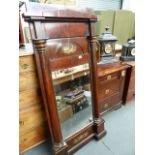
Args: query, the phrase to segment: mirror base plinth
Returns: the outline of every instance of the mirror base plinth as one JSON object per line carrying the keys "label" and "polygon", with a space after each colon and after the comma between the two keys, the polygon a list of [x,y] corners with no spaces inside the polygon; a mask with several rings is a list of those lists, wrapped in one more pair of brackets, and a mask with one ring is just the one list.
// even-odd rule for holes
{"label": "mirror base plinth", "polygon": [[94,135],[95,139],[99,140],[101,138],[106,134],[106,131],[104,127],[104,120],[101,118],[97,118],[99,119],[95,119],[94,122],[94,130],[95,134]]}
{"label": "mirror base plinth", "polygon": [[99,133],[94,135],[95,139],[98,140],[99,140],[106,135],[107,131],[105,130]]}
{"label": "mirror base plinth", "polygon": [[59,147],[55,146],[53,146],[54,154],[57,155],[68,155],[68,145],[66,144],[64,145]]}

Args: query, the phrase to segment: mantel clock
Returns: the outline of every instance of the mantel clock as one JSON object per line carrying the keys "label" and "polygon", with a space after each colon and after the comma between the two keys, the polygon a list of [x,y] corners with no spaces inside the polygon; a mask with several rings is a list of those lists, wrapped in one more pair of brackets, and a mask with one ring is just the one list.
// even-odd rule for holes
{"label": "mantel clock", "polygon": [[114,59],[115,55],[115,44],[117,40],[117,37],[112,35],[112,34],[110,31],[109,33],[109,29],[108,25],[105,29],[106,31],[100,35],[98,40],[100,44],[100,58],[102,63],[111,63],[117,61]]}

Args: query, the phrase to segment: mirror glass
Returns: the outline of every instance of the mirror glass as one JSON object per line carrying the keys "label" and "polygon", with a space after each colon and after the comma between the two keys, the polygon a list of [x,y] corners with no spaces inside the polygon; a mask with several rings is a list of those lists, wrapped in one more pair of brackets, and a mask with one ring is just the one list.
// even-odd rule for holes
{"label": "mirror glass", "polygon": [[90,123],[92,119],[92,108],[91,103],[92,105],[91,96],[90,75],[89,65],[88,63],[84,63],[84,64],[79,65],[62,69],[56,70],[50,73],[52,78],[55,91],[55,96],[57,104],[57,108],[59,116],[59,118],[62,130],[63,137],[66,138],[82,128]]}

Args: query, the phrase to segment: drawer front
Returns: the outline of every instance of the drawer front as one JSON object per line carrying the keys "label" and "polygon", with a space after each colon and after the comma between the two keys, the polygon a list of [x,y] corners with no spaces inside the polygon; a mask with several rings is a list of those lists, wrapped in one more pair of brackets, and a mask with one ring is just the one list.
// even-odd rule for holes
{"label": "drawer front", "polygon": [[110,108],[110,104],[111,98],[109,97],[105,99],[100,101],[99,103],[99,107],[100,113],[105,111],[109,109]]}
{"label": "drawer front", "polygon": [[42,97],[41,95],[41,91],[38,87],[38,89],[34,89],[26,91],[23,91],[19,93],[19,102],[20,106],[19,104],[20,109],[21,109],[33,106],[34,105],[39,105],[37,106],[43,105]]}
{"label": "drawer front", "polygon": [[22,73],[31,71],[35,71],[35,64],[33,55],[28,55],[30,56],[21,56],[19,59],[19,72]]}
{"label": "drawer front", "polygon": [[47,126],[43,125],[41,126],[40,126],[31,130],[26,133],[22,135],[20,135],[19,140],[19,149],[20,153],[33,147],[47,139],[48,133],[48,131]]}
{"label": "drawer front", "polygon": [[99,84],[100,84],[99,87],[99,96],[98,94],[99,98],[99,99],[103,99],[112,95],[120,91],[120,89],[121,83],[120,85],[121,81],[119,80],[114,80],[108,83],[105,83],[101,81]]}
{"label": "drawer front", "polygon": [[118,72],[114,73],[98,78],[100,79],[98,80],[103,82],[102,83],[110,82],[110,81],[119,79],[120,77],[120,73]]}
{"label": "drawer front", "polygon": [[38,85],[38,80],[36,72],[26,72],[28,73],[23,73],[19,75],[19,91],[22,91],[32,89],[38,87],[39,83]]}
{"label": "drawer front", "polygon": [[100,109],[100,113],[101,113],[112,108],[113,107],[121,101],[120,94],[121,93],[118,93],[114,94],[114,95],[103,100],[100,100],[99,105]]}
{"label": "drawer front", "polygon": [[21,134],[26,131],[30,129],[38,126],[44,122],[46,121],[45,112],[43,107],[39,106],[33,106],[35,107],[28,108],[21,111],[20,110],[19,122],[20,128],[20,132]]}

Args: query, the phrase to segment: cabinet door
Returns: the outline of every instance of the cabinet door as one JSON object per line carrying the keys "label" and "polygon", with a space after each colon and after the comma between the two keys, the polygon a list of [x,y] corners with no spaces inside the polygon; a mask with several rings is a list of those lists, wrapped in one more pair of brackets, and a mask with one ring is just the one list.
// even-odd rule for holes
{"label": "cabinet door", "polygon": [[79,37],[77,38],[67,39],[63,39],[49,40],[47,44],[48,54],[50,58],[49,62],[51,70],[51,77],[54,88],[58,114],[59,116],[59,121],[61,125],[63,138],[66,138],[87,125],[91,122],[92,114],[91,88],[89,64],[88,61],[88,44],[86,38]]}

